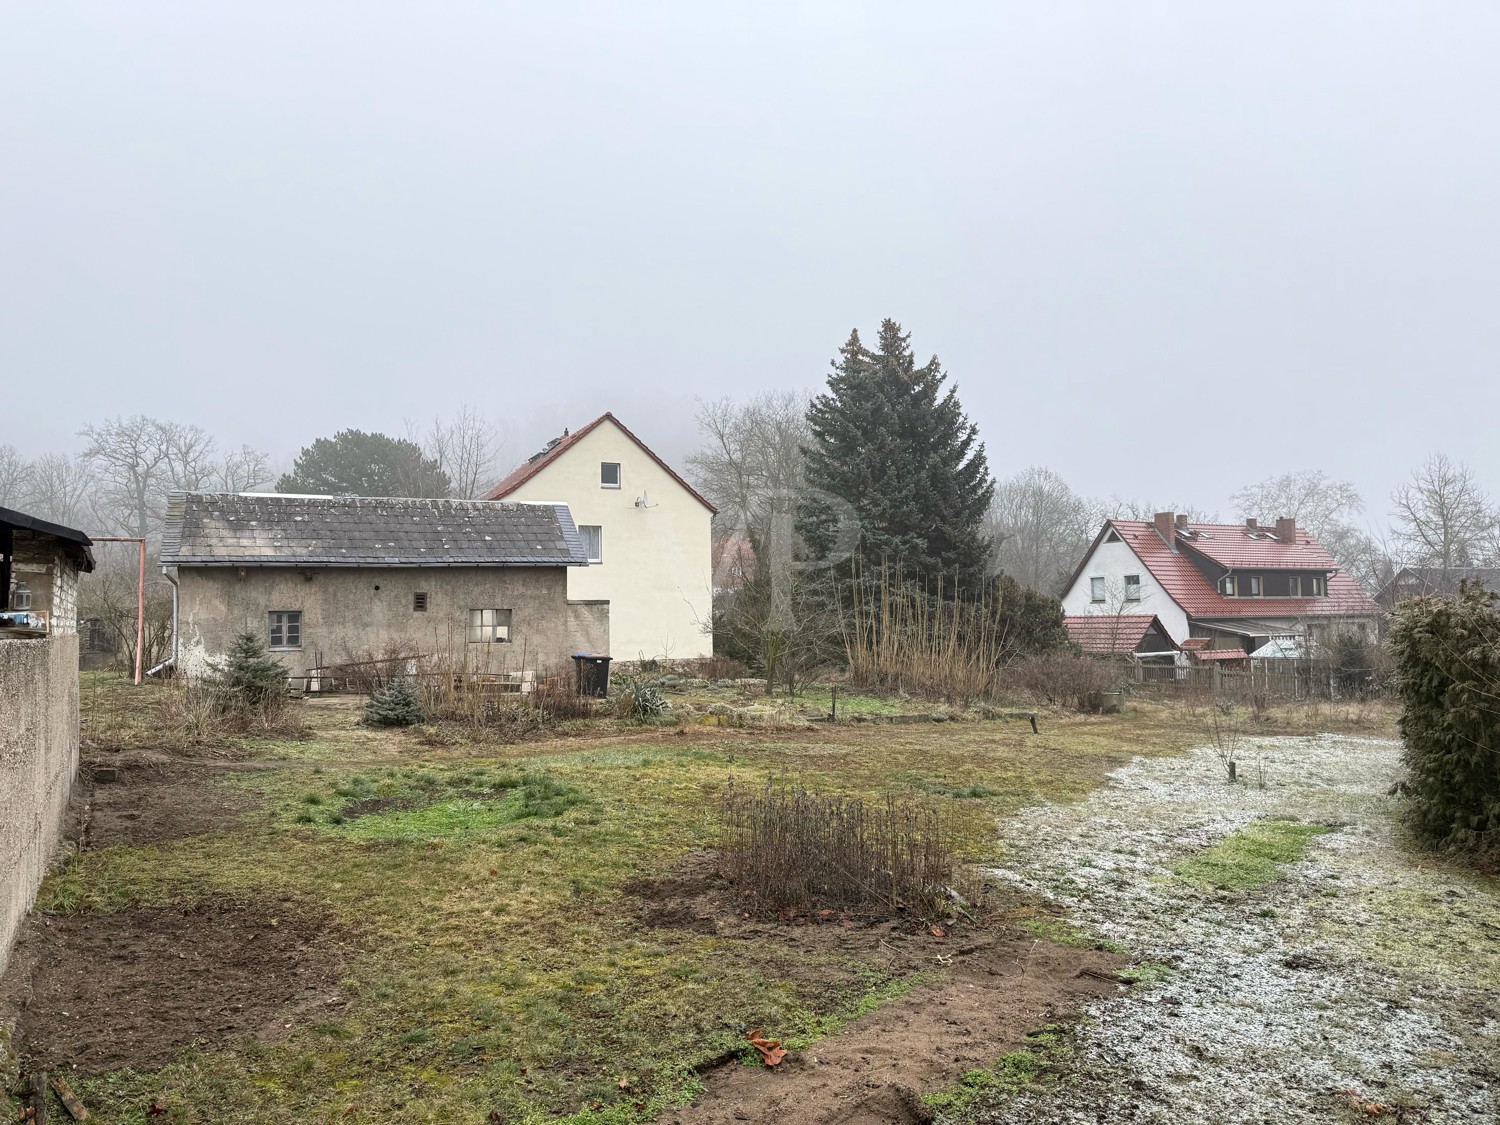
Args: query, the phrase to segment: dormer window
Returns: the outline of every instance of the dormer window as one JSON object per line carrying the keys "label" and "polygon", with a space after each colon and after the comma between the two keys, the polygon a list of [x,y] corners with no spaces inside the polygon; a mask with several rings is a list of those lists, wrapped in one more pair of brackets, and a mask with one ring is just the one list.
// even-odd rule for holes
{"label": "dormer window", "polygon": [[1219,587],[1221,594],[1228,597],[1233,597],[1237,596],[1237,578],[1233,575],[1228,575],[1221,579]]}
{"label": "dormer window", "polygon": [[1258,597],[1262,596],[1262,581],[1261,576],[1247,576],[1247,596],[1254,597]]}

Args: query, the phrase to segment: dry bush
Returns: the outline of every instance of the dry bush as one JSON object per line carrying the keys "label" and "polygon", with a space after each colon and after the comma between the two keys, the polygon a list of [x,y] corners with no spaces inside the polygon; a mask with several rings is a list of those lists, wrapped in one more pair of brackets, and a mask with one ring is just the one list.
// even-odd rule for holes
{"label": "dry bush", "polygon": [[690,676],[712,681],[745,679],[749,677],[751,671],[744,663],[729,656],[721,654],[716,654],[681,662],[683,669]]}
{"label": "dry bush", "polygon": [[347,645],[343,646],[341,660],[337,663],[324,666],[325,673],[351,693],[371,695],[389,686],[395,680],[415,675],[426,667],[432,658],[425,655],[410,641],[391,639],[378,652],[372,649],[356,650]]}
{"label": "dry bush", "polygon": [[760,904],[772,910],[832,908],[936,918],[953,913],[955,862],[936,806],[897,796],[870,802],[854,797],[821,794],[769,784],[761,793],[747,793],[731,786],[724,802],[726,830],[722,851],[726,875]]}
{"label": "dry bush", "polygon": [[558,672],[540,677],[531,695],[531,703],[545,715],[545,721],[564,721],[590,718],[594,712],[592,698],[578,694],[575,675]]}
{"label": "dry bush", "polygon": [[1007,670],[1010,683],[1035,700],[1091,713],[1102,710],[1106,693],[1118,690],[1121,680],[1119,668],[1105,661],[1074,653],[1059,652],[1035,655],[1016,662]]}

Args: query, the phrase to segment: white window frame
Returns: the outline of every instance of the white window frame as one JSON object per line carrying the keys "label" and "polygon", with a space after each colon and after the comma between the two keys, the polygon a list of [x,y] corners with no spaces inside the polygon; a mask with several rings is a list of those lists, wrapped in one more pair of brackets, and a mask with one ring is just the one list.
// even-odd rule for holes
{"label": "white window frame", "polygon": [[1249,589],[1247,597],[1261,597],[1263,592],[1261,576],[1255,575],[1247,576]]}
{"label": "white window frame", "polygon": [[[620,463],[600,462],[600,487],[606,489],[622,489],[622,467]],[[612,468],[614,479],[612,484],[608,479],[607,470]]]}
{"label": "white window frame", "polygon": [[469,643],[510,643],[511,638],[513,611],[509,609],[469,609],[468,616],[466,638]]}
{"label": "white window frame", "polygon": [[1320,576],[1315,575],[1311,577],[1312,589],[1312,597],[1323,597],[1326,589],[1324,579]]}
{"label": "white window frame", "polygon": [[1096,577],[1090,577],[1090,588],[1091,602],[1097,604],[1101,604],[1105,602],[1107,593],[1106,583],[1106,579],[1100,575]]}
{"label": "white window frame", "polygon": [[1220,581],[1220,592],[1223,596],[1230,597],[1238,597],[1238,588],[1236,576],[1232,575],[1226,575]]}
{"label": "white window frame", "polygon": [[24,582],[18,582],[14,588],[11,599],[11,608],[16,611],[29,611],[32,607],[32,592],[29,586]]}
{"label": "white window frame", "polygon": [[[602,525],[579,525],[578,529],[580,534],[588,561],[592,565],[602,564]],[[589,532],[593,532],[593,544],[590,544]]]}
{"label": "white window frame", "polygon": [[1140,574],[1128,574],[1124,576],[1124,600],[1128,602],[1140,602],[1142,597],[1142,583]]}
{"label": "white window frame", "polygon": [[[274,651],[296,651],[302,649],[302,611],[281,610],[268,612],[268,649]],[[295,633],[295,643],[288,643],[289,639]],[[276,641],[279,632],[282,644]]]}

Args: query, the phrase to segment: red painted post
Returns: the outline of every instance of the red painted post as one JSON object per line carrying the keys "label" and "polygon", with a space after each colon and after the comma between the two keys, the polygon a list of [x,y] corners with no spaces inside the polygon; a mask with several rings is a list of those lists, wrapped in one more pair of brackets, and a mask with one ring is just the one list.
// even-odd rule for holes
{"label": "red painted post", "polygon": [[137,623],[137,637],[135,659],[135,685],[139,686],[142,681],[142,657],[144,626],[144,582],[146,547],[146,541],[143,537],[139,542],[138,602]]}

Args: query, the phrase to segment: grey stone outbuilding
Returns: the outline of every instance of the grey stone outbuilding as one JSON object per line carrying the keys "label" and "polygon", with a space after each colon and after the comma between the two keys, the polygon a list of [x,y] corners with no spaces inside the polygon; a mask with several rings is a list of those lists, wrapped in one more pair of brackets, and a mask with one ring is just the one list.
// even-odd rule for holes
{"label": "grey stone outbuilding", "polygon": [[487,672],[564,671],[573,652],[608,652],[608,602],[570,602],[567,597],[567,567],[588,565],[586,553],[566,504],[257,494],[175,493],[170,496],[160,558],[175,588],[177,627],[174,660],[190,676],[201,674],[229,650],[236,635],[247,630],[261,637],[292,678],[331,665],[386,654],[395,648],[452,658],[456,666]]}

